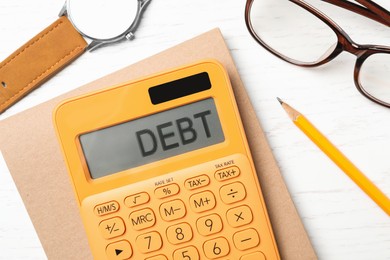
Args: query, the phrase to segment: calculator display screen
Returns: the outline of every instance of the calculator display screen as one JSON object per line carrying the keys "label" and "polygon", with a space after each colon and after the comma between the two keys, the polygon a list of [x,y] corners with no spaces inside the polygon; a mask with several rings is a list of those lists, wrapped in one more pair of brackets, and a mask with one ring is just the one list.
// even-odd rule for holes
{"label": "calculator display screen", "polygon": [[149,163],[223,142],[225,139],[215,104],[214,99],[211,98],[189,104],[141,118],[116,125],[96,131],[84,134],[80,136],[80,142],[89,170],[91,177],[94,179],[102,177]]}

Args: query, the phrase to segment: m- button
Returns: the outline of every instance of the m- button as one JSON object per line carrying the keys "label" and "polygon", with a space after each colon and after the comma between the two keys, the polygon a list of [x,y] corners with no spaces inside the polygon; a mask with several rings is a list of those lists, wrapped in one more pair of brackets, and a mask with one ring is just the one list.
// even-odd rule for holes
{"label": "m- button", "polygon": [[130,223],[132,226],[134,230],[140,230],[145,229],[154,225],[156,220],[155,221],[155,216],[153,210],[147,208],[142,210],[136,211],[131,213],[129,217]]}
{"label": "m- button", "polygon": [[191,208],[193,211],[198,213],[213,209],[215,207],[216,203],[215,198],[212,192],[208,191],[204,191],[206,192],[199,193],[191,196],[190,199],[190,204]]}
{"label": "m- button", "polygon": [[184,203],[180,200],[174,200],[162,204],[160,207],[160,214],[163,220],[166,221],[170,221],[174,220],[179,219],[185,216],[186,212],[186,209]]}

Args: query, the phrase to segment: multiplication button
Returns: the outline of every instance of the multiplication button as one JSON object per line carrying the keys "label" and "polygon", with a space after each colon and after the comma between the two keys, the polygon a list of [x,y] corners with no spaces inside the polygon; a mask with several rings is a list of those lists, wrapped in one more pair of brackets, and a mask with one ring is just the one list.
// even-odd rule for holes
{"label": "multiplication button", "polygon": [[249,207],[244,205],[239,207],[228,210],[226,215],[228,223],[233,227],[239,227],[248,224],[252,222],[253,216],[250,208]]}

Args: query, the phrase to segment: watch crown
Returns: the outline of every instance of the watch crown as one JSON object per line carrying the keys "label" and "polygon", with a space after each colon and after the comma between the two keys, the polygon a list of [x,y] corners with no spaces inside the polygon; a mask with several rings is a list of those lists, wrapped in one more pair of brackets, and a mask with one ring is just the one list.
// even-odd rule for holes
{"label": "watch crown", "polygon": [[136,37],[135,36],[132,32],[128,32],[130,33],[126,34],[126,36],[125,36],[127,40],[132,40]]}

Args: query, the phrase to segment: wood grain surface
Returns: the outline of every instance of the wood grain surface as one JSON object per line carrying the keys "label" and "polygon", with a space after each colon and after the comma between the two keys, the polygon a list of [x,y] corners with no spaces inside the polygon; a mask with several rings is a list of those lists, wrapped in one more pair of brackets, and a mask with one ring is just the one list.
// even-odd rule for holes
{"label": "wood grain surface", "polygon": [[[292,124],[276,99],[280,97],[300,111],[315,125],[386,194],[390,197],[390,109],[374,104],[358,93],[353,82],[353,72],[355,57],[347,53],[342,54],[329,64],[313,69],[306,69],[291,65],[276,58],[253,41],[246,29],[244,21],[245,1],[207,0],[190,1],[170,0],[153,0],[144,15],[134,41],[119,43],[85,54],[45,84],[0,116],[1,120],[154,54],[216,27],[220,28],[230,49],[243,82],[246,87],[290,192],[316,251],[320,259],[390,259],[390,218],[372,201],[331,161]],[[4,161],[0,155],[0,204],[2,208],[0,219],[0,259],[46,259],[45,255]],[[1,0],[0,5],[0,60],[4,59],[16,49],[56,19],[63,4],[62,0]],[[343,27],[356,42],[390,45],[390,28],[378,24],[338,8],[331,7],[317,0],[312,0],[313,5],[317,6]],[[390,0],[377,0],[386,7],[390,8]],[[310,33],[315,37],[319,32],[313,29]]]}

